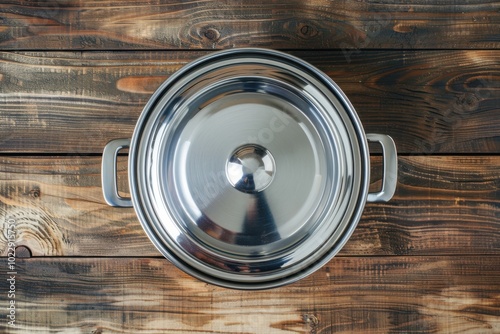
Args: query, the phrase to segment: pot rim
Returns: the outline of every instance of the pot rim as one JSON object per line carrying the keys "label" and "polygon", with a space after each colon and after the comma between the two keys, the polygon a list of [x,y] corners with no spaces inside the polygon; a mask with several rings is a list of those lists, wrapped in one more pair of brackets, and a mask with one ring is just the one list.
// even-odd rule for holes
{"label": "pot rim", "polygon": [[[343,247],[354,231],[361,217],[367,199],[370,177],[370,165],[369,152],[366,135],[356,111],[345,94],[335,82],[323,72],[297,57],[278,51],[259,48],[238,48],[219,51],[203,56],[187,64],[170,76],[153,94],[143,109],[134,129],[129,152],[129,181],[133,206],[143,228],[150,239],[159,251],[169,260],[185,272],[203,281],[224,287],[249,290],[273,288],[297,281],[316,271],[332,259]],[[357,147],[352,148],[359,151],[360,165],[354,167],[359,169],[360,177],[356,200],[352,213],[347,219],[346,227],[329,250],[323,253],[320,258],[301,270],[280,278],[253,282],[250,280],[246,282],[227,280],[209,274],[192,266],[173,252],[162,242],[162,238],[151,224],[151,216],[143,207],[144,193],[137,181],[141,172],[138,162],[140,158],[139,153],[139,148],[144,135],[144,128],[151,116],[152,112],[166,92],[181,78],[192,70],[215,60],[242,53],[251,55],[268,56],[285,60],[304,67],[317,79],[334,94],[338,101],[344,108],[356,135]]]}

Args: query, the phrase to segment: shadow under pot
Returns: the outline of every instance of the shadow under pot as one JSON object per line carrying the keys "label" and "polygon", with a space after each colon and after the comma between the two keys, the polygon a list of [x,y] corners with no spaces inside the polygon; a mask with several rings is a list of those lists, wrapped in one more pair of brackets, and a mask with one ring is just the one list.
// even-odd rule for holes
{"label": "shadow under pot", "polygon": [[[154,93],[141,114],[131,139],[116,139],[107,144],[103,152],[102,179],[104,197],[109,206],[134,207],[142,226],[152,242],[165,257],[185,272],[206,282],[230,288],[245,289],[263,289],[281,286],[306,277],[328,262],[345,244],[353,232],[360,218],[366,202],[388,201],[394,194],[397,178],[397,156],[394,141],[387,135],[365,133],[353,107],[339,87],[325,74],[302,60],[284,53],[265,49],[232,49],[210,54],[188,64],[173,75]],[[383,147],[384,171],[381,191],[369,194],[370,167],[367,140],[379,142]],[[116,156],[122,148],[129,148],[128,170],[131,198],[119,197],[116,183]]]}

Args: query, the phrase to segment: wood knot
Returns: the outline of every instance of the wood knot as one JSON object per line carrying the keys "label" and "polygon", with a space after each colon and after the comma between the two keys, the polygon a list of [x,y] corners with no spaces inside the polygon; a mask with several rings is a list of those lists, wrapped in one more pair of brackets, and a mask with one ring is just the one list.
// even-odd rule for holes
{"label": "wood knot", "polygon": [[41,192],[39,188],[38,187],[34,187],[36,188],[31,189],[29,193],[29,195],[35,198],[39,198],[41,194]]}
{"label": "wood knot", "polygon": [[15,248],[16,257],[19,258],[30,258],[32,257],[32,253],[30,249],[27,247],[22,245]]}
{"label": "wood knot", "polygon": [[461,113],[473,111],[477,110],[479,106],[479,102],[480,102],[478,98],[475,94],[468,92],[470,93],[465,93],[461,94],[457,97],[456,106],[456,112]]}
{"label": "wood knot", "polygon": [[220,37],[220,32],[213,28],[206,28],[202,33],[204,37],[211,41],[217,41]]}
{"label": "wood knot", "polygon": [[301,23],[299,24],[298,25],[298,32],[301,37],[306,38],[312,38],[318,35],[319,32],[318,31],[315,27],[309,24]]}
{"label": "wood knot", "polygon": [[317,330],[319,324],[319,320],[315,315],[311,314],[303,314],[302,317],[303,322],[310,327],[310,332],[308,333],[314,334],[318,331]]}

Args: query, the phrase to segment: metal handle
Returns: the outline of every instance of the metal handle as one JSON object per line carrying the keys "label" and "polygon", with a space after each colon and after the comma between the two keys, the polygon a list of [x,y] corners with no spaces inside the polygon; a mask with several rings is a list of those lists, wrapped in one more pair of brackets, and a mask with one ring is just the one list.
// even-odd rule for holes
{"label": "metal handle", "polygon": [[105,147],[103,152],[101,178],[102,176],[102,188],[105,201],[111,206],[118,207],[132,207],[132,202],[130,198],[121,197],[118,192],[117,181],[117,156],[119,151],[126,148],[129,148],[130,144],[130,139],[117,139],[109,142]]}
{"label": "metal handle", "polygon": [[376,134],[367,134],[368,141],[379,142],[382,147],[383,153],[383,173],[382,188],[379,192],[373,193],[369,193],[367,199],[368,202],[387,202],[392,198],[395,192],[397,183],[397,175],[398,167],[396,146],[392,138],[388,135]]}

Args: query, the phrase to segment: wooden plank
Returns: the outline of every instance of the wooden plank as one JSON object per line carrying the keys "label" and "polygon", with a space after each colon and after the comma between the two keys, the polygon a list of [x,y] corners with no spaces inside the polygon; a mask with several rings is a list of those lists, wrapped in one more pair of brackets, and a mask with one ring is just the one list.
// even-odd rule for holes
{"label": "wooden plank", "polygon": [[[108,256],[159,255],[141,228],[133,209],[118,209],[109,207],[104,201],[101,188],[101,157],[19,157],[1,157],[0,214],[2,224],[10,219],[15,219],[19,243],[27,247],[36,256],[58,256],[62,255],[85,256],[110,255]],[[119,163],[120,189],[127,189],[125,157]],[[6,234],[1,234],[1,255],[6,255]]]}
{"label": "wooden plank", "polygon": [[[396,254],[427,255],[500,254],[500,168],[500,156],[407,156],[399,158],[398,187],[394,198],[389,203],[368,203],[356,231],[340,254],[344,256],[359,255],[392,255]],[[18,244],[28,247],[35,256],[153,256],[159,255],[143,231],[132,209],[112,208],[106,205],[102,197],[100,175],[101,157],[28,157],[0,156],[0,225],[12,218],[16,221]],[[372,157],[374,187],[379,186],[381,159],[377,156]],[[120,189],[127,189],[125,160],[119,164],[119,177]],[[0,235],[0,255],[6,255],[6,232]]]}
{"label": "wooden plank", "polygon": [[[420,52],[398,51],[367,51],[347,57],[341,52],[292,52],[297,56],[313,64],[325,72],[341,86],[355,107],[367,132],[389,133],[396,141],[399,152],[412,154],[445,153],[500,153],[500,138],[498,128],[500,121],[500,54],[495,51],[430,51]],[[101,153],[105,144],[112,139],[130,136],[141,111],[152,93],[162,82],[183,65],[207,52],[44,52],[0,53],[0,152],[69,153],[76,154]]]}
{"label": "wooden plank", "polygon": [[335,1],[317,0],[304,2],[298,0],[283,2],[261,0],[243,3],[228,1],[122,1],[81,1],[51,0],[42,2],[11,0],[0,4],[0,47],[5,50],[29,50],[176,49],[210,49],[251,46],[296,49],[343,49],[347,53],[363,49],[499,49],[498,32],[500,28],[499,1],[460,0],[452,2],[431,2],[422,0],[409,2],[379,1]]}
{"label": "wooden plank", "polygon": [[[415,333],[498,333],[500,329],[500,256],[475,257],[419,256],[397,257],[350,257],[336,258],[310,277],[285,287],[264,291],[240,291],[221,288],[203,283],[184,274],[163,259],[95,258],[49,258],[17,259],[15,281],[16,331],[10,331],[5,320],[0,323],[4,333],[35,332],[41,331],[81,333],[351,333],[390,333],[394,332]],[[3,305],[7,305],[6,293],[0,297]],[[2,318],[8,311],[2,306]],[[6,276],[2,273],[0,277],[4,282]]]}

